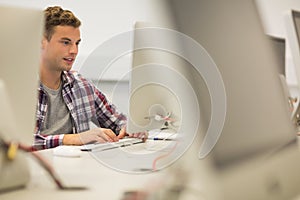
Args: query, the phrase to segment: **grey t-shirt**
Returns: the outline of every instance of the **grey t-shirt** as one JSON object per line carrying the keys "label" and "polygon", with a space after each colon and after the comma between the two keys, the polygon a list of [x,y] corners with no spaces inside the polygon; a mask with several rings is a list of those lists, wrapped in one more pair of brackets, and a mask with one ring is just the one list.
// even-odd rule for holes
{"label": "grey t-shirt", "polygon": [[64,134],[73,133],[72,128],[72,123],[69,110],[68,109],[63,99],[62,94],[62,84],[60,84],[60,87],[56,90],[51,89],[43,85],[43,87],[45,90],[48,96],[48,108],[46,118],[41,130],[42,133],[48,135]]}

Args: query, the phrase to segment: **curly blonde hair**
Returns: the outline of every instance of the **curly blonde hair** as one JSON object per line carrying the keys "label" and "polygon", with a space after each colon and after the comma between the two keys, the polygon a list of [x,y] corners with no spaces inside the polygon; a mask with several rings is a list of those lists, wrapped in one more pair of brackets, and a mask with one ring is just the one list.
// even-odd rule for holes
{"label": "curly blonde hair", "polygon": [[78,28],[81,24],[81,22],[71,11],[62,9],[60,6],[52,6],[54,7],[49,7],[44,10],[44,18],[45,22],[44,27],[44,35],[47,40],[50,41],[51,38],[55,30],[54,30],[56,26],[71,26],[75,28]]}

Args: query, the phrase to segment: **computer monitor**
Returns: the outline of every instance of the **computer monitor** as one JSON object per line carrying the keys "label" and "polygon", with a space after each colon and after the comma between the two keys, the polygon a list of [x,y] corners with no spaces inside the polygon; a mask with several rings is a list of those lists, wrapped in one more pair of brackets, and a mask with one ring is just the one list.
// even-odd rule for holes
{"label": "computer monitor", "polygon": [[299,103],[300,89],[300,11],[293,10],[289,10],[284,13],[284,21],[286,33],[286,38],[290,52],[294,69],[296,76],[296,80],[298,84],[297,84],[295,92],[295,97],[298,98],[298,102],[296,102],[296,107],[294,111],[292,120],[296,125],[298,128],[300,125],[300,108]]}
{"label": "computer monitor", "polygon": [[200,112],[198,104],[197,95],[193,86],[189,80],[193,79],[193,71],[190,70],[190,64],[182,54],[184,49],[182,42],[182,34],[172,29],[166,28],[160,24],[156,23],[137,21],[135,24],[133,38],[133,55],[132,68],[130,72],[129,83],[129,94],[130,92],[127,131],[132,133],[148,131],[151,137],[158,137],[162,139],[174,138],[181,141],[176,144],[176,149],[171,151],[173,143],[158,148],[154,151],[143,156],[149,158],[150,161],[155,153],[156,157],[160,157],[166,152],[170,152],[166,159],[161,160],[154,170],[161,170],[175,162],[185,151],[192,143],[199,127],[200,117]]}
{"label": "computer monitor", "polygon": [[[272,46],[268,37],[264,33],[255,2],[251,0],[188,0],[184,1],[178,0],[170,0],[169,5],[174,17],[179,32],[186,34],[205,49],[220,71],[226,94],[226,116],[224,124],[211,120],[216,107],[210,95],[209,85],[203,84],[206,77],[191,68],[192,79],[188,79],[197,94],[200,113],[200,125],[198,130],[198,136],[188,152],[171,167],[179,165],[183,176],[178,173],[173,175],[186,181],[183,187],[182,197],[189,194],[195,199],[249,199],[290,199],[299,193],[300,176],[296,174],[300,166],[298,150],[296,140],[296,130],[291,121],[288,106],[279,76],[280,63],[277,62],[276,53]],[[203,138],[212,136],[205,132],[210,123],[222,127],[220,137],[211,137],[211,144],[217,143],[209,153],[197,160],[198,151],[203,143]],[[191,58],[201,56],[196,52],[188,50]],[[178,188],[178,181],[173,181],[174,187]],[[144,60],[145,54],[138,57]],[[169,185],[163,188],[173,188]],[[174,173],[175,170],[169,170]]]}
{"label": "computer monitor", "polygon": [[[11,141],[20,142],[27,145],[32,145],[35,123],[35,113],[37,100],[38,72],[39,68],[40,50],[43,26],[43,12],[39,10],[21,8],[4,6],[0,6],[0,25],[1,29],[0,34],[0,95],[1,101],[0,106],[1,110],[0,115],[0,137],[8,142]],[[29,172],[26,163],[26,159],[19,153],[15,160],[8,160],[5,152],[2,148],[0,151],[0,191],[4,191],[20,187],[25,185],[29,178]]]}
{"label": "computer monitor", "polygon": [[[299,58],[300,52],[300,11],[293,10],[289,10],[284,13],[284,22],[287,42],[290,49],[290,52],[295,70],[296,74],[297,81],[299,84],[300,80],[300,56]],[[298,85],[298,89],[300,88]]]}
{"label": "computer monitor", "polygon": [[[168,49],[159,48],[163,46],[173,45],[179,47],[179,40],[175,37],[167,37],[177,32],[167,29],[163,29],[157,24],[153,24],[139,21],[135,23],[133,53],[132,68],[130,72],[129,85],[130,83],[129,118],[127,128],[129,132],[135,132],[158,129],[163,129],[178,132],[182,124],[182,118],[186,111],[181,108],[189,109],[189,112],[197,113],[199,111],[187,106],[198,102],[187,78],[191,76],[190,71],[184,68],[186,65],[186,61],[174,52]],[[162,120],[167,117],[171,120]],[[160,46],[155,46],[158,42]]]}

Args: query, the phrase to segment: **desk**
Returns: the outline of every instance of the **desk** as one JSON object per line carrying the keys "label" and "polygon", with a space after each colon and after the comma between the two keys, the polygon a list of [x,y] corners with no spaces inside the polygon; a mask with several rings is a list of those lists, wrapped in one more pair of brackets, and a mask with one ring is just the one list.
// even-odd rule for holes
{"label": "desk", "polygon": [[[29,162],[31,171],[31,180],[25,189],[16,190],[11,192],[0,194],[0,200],[14,200],[18,199],[22,200],[47,199],[63,200],[72,199],[88,200],[97,199],[118,200],[122,199],[123,192],[140,189],[144,189],[153,181],[157,182],[157,179],[162,177],[166,174],[164,171],[139,174],[134,174],[121,172],[107,167],[97,161],[91,153],[83,151],[81,157],[73,158],[53,156],[53,150],[51,149],[40,151],[40,152],[44,158],[45,158],[53,165],[64,184],[69,185],[85,186],[89,189],[80,191],[62,191],[57,189],[54,183],[47,173],[33,158],[29,158]],[[137,144],[141,146],[146,144]]]}
{"label": "desk", "polygon": [[[133,174],[121,172],[107,167],[97,161],[93,155],[88,152],[82,152],[82,156],[78,158],[70,158],[53,156],[53,149],[40,151],[40,153],[53,165],[64,184],[69,185],[85,186],[89,189],[78,191],[66,191],[58,190],[46,171],[39,166],[32,158],[29,158],[29,162],[31,171],[31,179],[26,188],[1,194],[0,195],[0,200],[38,200],[45,199],[66,200],[70,199],[87,200],[99,199],[116,200],[121,200],[125,191],[152,189],[149,190],[156,191],[162,186],[168,185],[164,183],[174,183],[179,182],[177,178],[181,175],[173,173],[170,177],[170,168],[156,172],[139,174]],[[204,190],[208,183],[208,179],[194,177],[198,180],[195,184],[195,187],[200,188]],[[209,170],[211,166],[200,166],[206,169],[197,168],[197,170],[202,172],[204,176]],[[191,198],[182,198],[185,200],[189,199],[197,200],[202,199],[208,200],[199,195],[196,199],[194,194]],[[190,159],[189,168],[193,168],[192,164],[198,163]],[[139,144],[141,147],[147,144]],[[211,188],[216,188],[213,184]],[[208,193],[212,193],[216,191],[211,191]],[[300,200],[300,196],[299,198],[293,200]]]}

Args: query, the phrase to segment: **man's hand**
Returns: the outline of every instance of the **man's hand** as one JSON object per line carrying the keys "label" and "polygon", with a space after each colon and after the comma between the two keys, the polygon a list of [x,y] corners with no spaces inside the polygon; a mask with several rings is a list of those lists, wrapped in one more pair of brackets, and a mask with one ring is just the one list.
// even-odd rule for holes
{"label": "man's hand", "polygon": [[143,141],[147,141],[146,140],[148,137],[148,133],[146,132],[131,133],[127,133],[126,131],[126,127],[125,127],[121,129],[118,136],[117,135],[118,139],[121,139],[125,137],[125,136],[130,137],[143,139]]}
{"label": "man's hand", "polygon": [[121,139],[129,135],[128,134],[126,131],[126,127],[123,127],[120,131],[118,137],[117,135],[118,139]]}
{"label": "man's hand", "polygon": [[81,133],[75,134],[65,134],[64,138],[63,139],[63,144],[66,145],[81,145],[85,144],[98,142],[100,143],[111,142],[115,142],[119,140],[119,139],[111,129],[99,128],[95,128],[97,129],[92,129]]}

